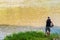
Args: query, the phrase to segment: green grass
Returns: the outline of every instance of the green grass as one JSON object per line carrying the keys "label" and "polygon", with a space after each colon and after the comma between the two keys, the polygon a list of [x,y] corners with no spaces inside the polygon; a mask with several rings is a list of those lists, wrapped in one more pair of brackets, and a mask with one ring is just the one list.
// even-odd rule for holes
{"label": "green grass", "polygon": [[57,38],[59,36],[56,34],[52,34],[48,37],[45,36],[45,33],[41,32],[29,31],[31,32],[26,32],[14,33],[5,37],[4,40],[52,40],[52,38]]}

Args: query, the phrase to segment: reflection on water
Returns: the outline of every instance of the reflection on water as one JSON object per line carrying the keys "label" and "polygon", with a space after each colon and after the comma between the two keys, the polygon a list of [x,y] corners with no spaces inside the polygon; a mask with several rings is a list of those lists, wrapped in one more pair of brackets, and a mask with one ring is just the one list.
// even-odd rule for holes
{"label": "reflection on water", "polygon": [[51,28],[51,32],[53,33],[60,34],[60,27],[54,27],[56,28]]}
{"label": "reflection on water", "polygon": [[[5,36],[15,32],[22,32],[31,31],[34,30],[32,31],[37,31],[42,30],[40,31],[45,31],[45,28],[44,27],[40,28],[42,27],[37,27],[25,26],[10,26],[6,25],[8,26],[0,26],[0,40],[2,40],[4,37]],[[51,28],[51,33],[55,33],[60,34],[60,27],[56,27],[58,26]]]}

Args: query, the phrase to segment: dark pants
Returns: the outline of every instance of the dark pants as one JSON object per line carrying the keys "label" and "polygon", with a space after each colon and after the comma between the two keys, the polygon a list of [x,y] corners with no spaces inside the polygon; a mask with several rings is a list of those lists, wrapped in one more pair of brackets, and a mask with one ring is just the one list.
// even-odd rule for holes
{"label": "dark pants", "polygon": [[48,32],[46,31],[50,32],[50,27],[46,27],[45,31]]}

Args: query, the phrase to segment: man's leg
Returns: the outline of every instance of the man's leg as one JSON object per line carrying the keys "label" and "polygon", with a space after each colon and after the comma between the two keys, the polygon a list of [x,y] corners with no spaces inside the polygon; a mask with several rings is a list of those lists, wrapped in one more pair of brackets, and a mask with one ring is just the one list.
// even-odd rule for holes
{"label": "man's leg", "polygon": [[45,32],[46,32],[46,36],[49,36],[50,34],[50,28],[48,27],[46,27]]}
{"label": "man's leg", "polygon": [[47,32],[48,30],[46,26],[45,33],[46,37],[47,36]]}
{"label": "man's leg", "polygon": [[50,34],[50,28],[48,26],[47,31],[48,37]]}

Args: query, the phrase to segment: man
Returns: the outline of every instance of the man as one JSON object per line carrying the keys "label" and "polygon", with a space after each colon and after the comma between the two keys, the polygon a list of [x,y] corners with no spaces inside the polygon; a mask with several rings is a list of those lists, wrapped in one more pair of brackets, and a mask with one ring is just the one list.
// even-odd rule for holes
{"label": "man", "polygon": [[49,16],[46,22],[46,31],[45,29],[46,33],[46,36],[49,36],[50,34],[50,27],[53,27],[54,26]]}

